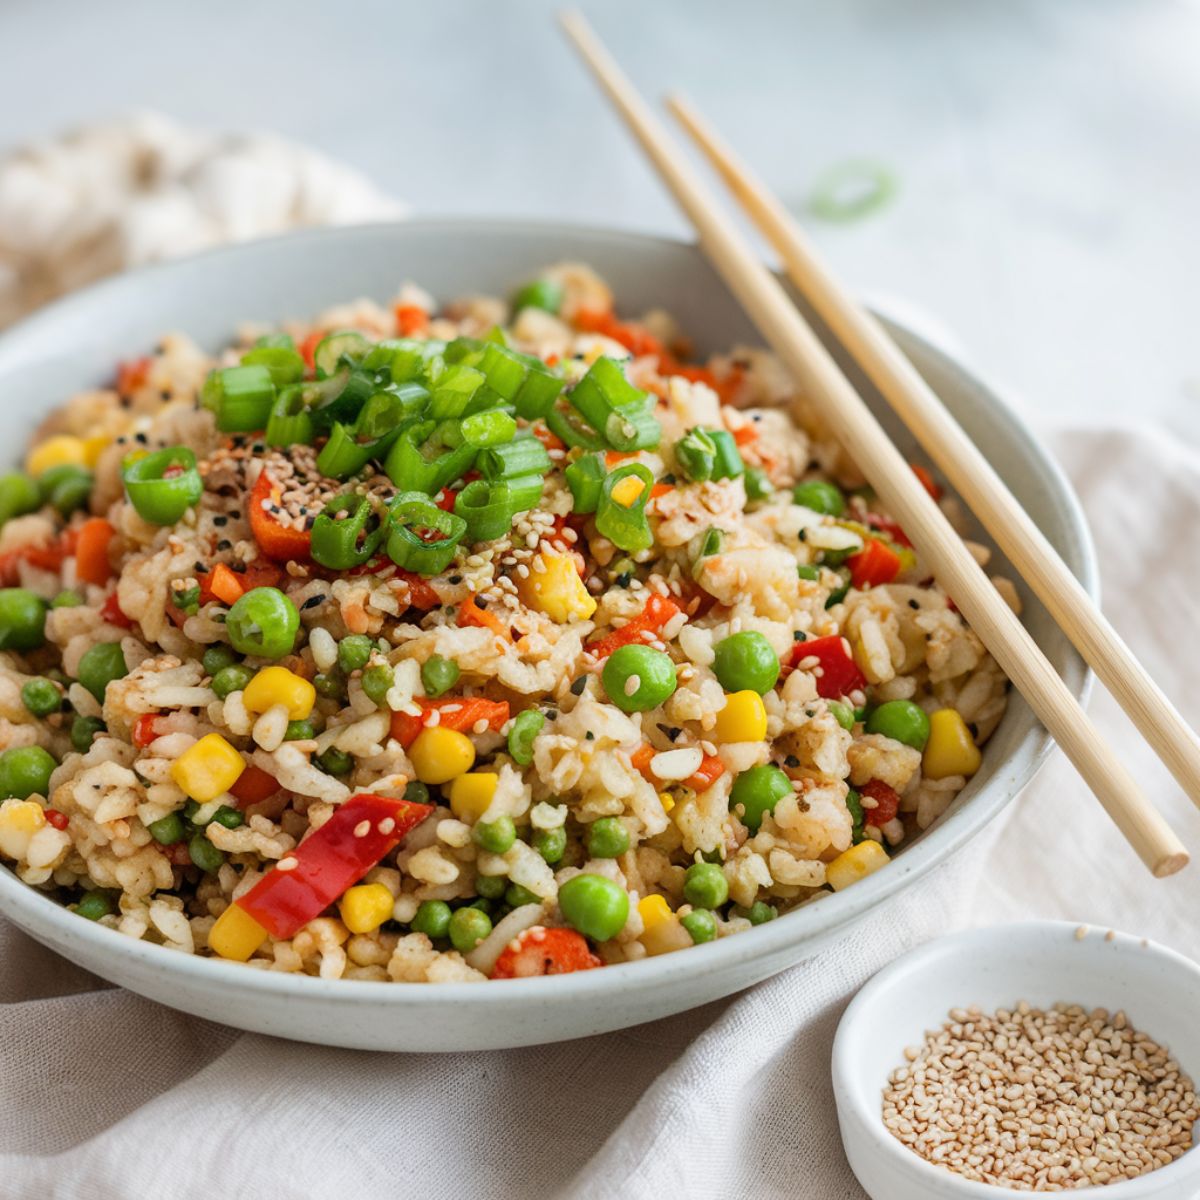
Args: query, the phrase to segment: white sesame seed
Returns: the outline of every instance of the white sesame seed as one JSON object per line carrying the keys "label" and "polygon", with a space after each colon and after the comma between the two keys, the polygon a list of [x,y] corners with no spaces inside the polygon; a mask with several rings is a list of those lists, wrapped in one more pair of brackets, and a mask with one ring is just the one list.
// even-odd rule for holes
{"label": "white sesame seed", "polygon": [[396,824],[393,818],[386,817],[379,822],[377,829],[380,835],[387,836],[394,832]]}
{"label": "white sesame seed", "polygon": [[353,834],[355,838],[364,838],[369,834],[371,827],[371,822],[365,819],[356,824],[353,830]]}

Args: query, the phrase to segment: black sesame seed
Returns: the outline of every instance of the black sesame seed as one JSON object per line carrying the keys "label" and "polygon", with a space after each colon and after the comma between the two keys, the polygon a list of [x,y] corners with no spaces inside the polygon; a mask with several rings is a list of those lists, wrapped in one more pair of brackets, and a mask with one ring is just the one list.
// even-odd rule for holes
{"label": "black sesame seed", "polygon": [[797,537],[800,542],[805,543],[807,539],[806,535],[807,533],[806,529],[802,528],[798,531]]}
{"label": "black sesame seed", "polygon": [[457,585],[461,583],[463,578],[460,574],[453,574],[448,579],[448,583],[451,585]]}
{"label": "black sesame seed", "polygon": [[795,755],[788,755],[785,759],[785,766],[794,769],[800,766],[800,761]]}
{"label": "black sesame seed", "polygon": [[228,517],[224,515],[218,515],[212,519],[215,526],[222,527],[228,523]]}
{"label": "black sesame seed", "polygon": [[236,573],[242,574],[246,572],[247,568],[246,564],[242,563],[235,563],[231,565],[231,569]]}
{"label": "black sesame seed", "polygon": [[325,602],[326,597],[319,594],[310,597],[303,602],[301,609],[306,610],[320,605]]}
{"label": "black sesame seed", "polygon": [[674,485],[677,481],[677,477],[672,473],[668,473],[663,476],[661,481],[667,484]]}
{"label": "black sesame seed", "polygon": [[920,607],[919,603],[914,599],[910,598],[907,602],[909,607],[917,611]]}
{"label": "black sesame seed", "polygon": [[795,642],[802,642],[806,640],[807,636],[805,632],[796,629],[793,634],[793,638]]}
{"label": "black sesame seed", "polygon": [[632,572],[623,572],[616,577],[616,584],[622,588],[627,588],[632,579]]}
{"label": "black sesame seed", "polygon": [[227,539],[222,539],[217,542],[216,548],[221,551],[227,550],[232,547],[232,542]]}
{"label": "black sesame seed", "polygon": [[559,713],[555,710],[551,709],[545,711],[545,716],[548,721],[556,721]]}
{"label": "black sesame seed", "polygon": [[251,448],[252,452],[260,454],[265,451],[265,443],[255,442]]}
{"label": "black sesame seed", "polygon": [[574,696],[580,696],[586,688],[587,680],[587,676],[581,676],[573,681],[569,689]]}
{"label": "black sesame seed", "polygon": [[593,741],[595,736],[591,730],[587,730],[585,734],[585,739],[589,741]]}
{"label": "black sesame seed", "polygon": [[815,710],[807,709],[805,711],[805,716],[811,719],[815,716]]}
{"label": "black sesame seed", "polygon": [[135,440],[144,445],[148,444],[148,436],[143,432],[139,432],[135,434]]}
{"label": "black sesame seed", "polygon": [[486,609],[488,605],[487,599],[477,596],[475,599],[475,606],[481,609]]}
{"label": "black sesame seed", "polygon": [[193,562],[193,572],[197,574],[204,573],[206,569],[204,564],[200,562]]}
{"label": "black sesame seed", "polygon": [[172,396],[170,389],[164,389],[160,391],[160,399],[165,402],[170,400]]}

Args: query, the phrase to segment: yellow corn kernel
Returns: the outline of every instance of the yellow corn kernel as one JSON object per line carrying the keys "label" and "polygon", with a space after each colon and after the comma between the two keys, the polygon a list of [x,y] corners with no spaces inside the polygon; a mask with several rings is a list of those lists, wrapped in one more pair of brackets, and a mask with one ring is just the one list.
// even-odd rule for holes
{"label": "yellow corn kernel", "polygon": [[469,771],[475,760],[475,751],[471,740],[463,733],[438,726],[433,726],[424,729],[410,746],[408,753],[418,779],[425,784],[443,784],[456,779]]}
{"label": "yellow corn kernel", "polygon": [[368,933],[378,928],[393,915],[394,898],[386,886],[381,883],[372,883],[351,887],[344,894],[338,906],[342,920],[351,933],[357,934]]}
{"label": "yellow corn kernel", "polygon": [[110,437],[103,435],[98,435],[83,439],[85,465],[91,468],[95,466],[101,454],[113,441]]}
{"label": "yellow corn kernel", "polygon": [[691,938],[663,896],[653,893],[639,901],[638,910],[645,927],[639,939],[649,956],[655,956],[684,948],[692,944]]}
{"label": "yellow corn kernel", "polygon": [[455,816],[460,820],[473,823],[479,820],[491,805],[498,782],[498,774],[487,772],[460,774],[452,783],[450,791],[450,807]]}
{"label": "yellow corn kernel", "polygon": [[634,475],[629,475],[617,482],[611,491],[611,499],[620,506],[628,508],[637,502],[645,488],[644,481]]}
{"label": "yellow corn kernel", "polygon": [[52,468],[65,465],[80,466],[87,466],[87,451],[83,439],[69,435],[55,435],[44,440],[32,448],[26,459],[26,469],[29,474],[37,477]]}
{"label": "yellow corn kernel", "polygon": [[240,752],[219,734],[213,733],[203,737],[181,755],[173,764],[170,772],[173,779],[188,796],[203,805],[228,791],[245,770],[245,763]]}
{"label": "yellow corn kernel", "polygon": [[543,613],[559,624],[590,618],[597,608],[597,601],[588,593],[571,557],[567,555],[544,553],[534,558],[530,565],[528,577],[517,580],[518,594],[527,607]]}
{"label": "yellow corn kernel", "polygon": [[208,934],[208,947],[217,955],[223,958],[245,963],[269,935],[267,930],[255,919],[236,904],[231,904],[218,918]]}
{"label": "yellow corn kernel", "polygon": [[767,716],[765,706],[761,696],[753,690],[743,690],[726,696],[726,704],[717,714],[714,729],[717,741],[728,743],[760,741],[765,740],[767,729]]}
{"label": "yellow corn kernel", "polygon": [[287,707],[289,720],[304,720],[309,717],[315,704],[316,694],[314,686],[308,681],[281,666],[270,666],[258,672],[244,690],[243,701],[247,710],[254,713],[264,713],[277,704]]}
{"label": "yellow corn kernel", "polygon": [[28,851],[30,840],[46,823],[42,806],[35,801],[10,799],[0,803],[0,855],[17,861],[24,859]]}
{"label": "yellow corn kernel", "polygon": [[889,863],[889,857],[881,845],[873,840],[867,839],[843,852],[826,865],[826,881],[836,891],[841,891]]}
{"label": "yellow corn kernel", "polygon": [[676,802],[669,792],[659,792],[659,799],[666,813],[670,813],[674,807]]}
{"label": "yellow corn kernel", "polygon": [[980,768],[982,758],[981,753],[960,714],[954,708],[936,710],[929,716],[930,734],[923,753],[922,766],[923,774],[930,779],[941,779],[956,775],[971,776]]}

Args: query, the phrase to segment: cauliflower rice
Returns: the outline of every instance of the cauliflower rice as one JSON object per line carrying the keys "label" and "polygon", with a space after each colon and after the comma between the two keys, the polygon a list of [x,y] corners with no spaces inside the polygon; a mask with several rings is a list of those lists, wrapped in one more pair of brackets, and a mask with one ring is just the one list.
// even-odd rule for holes
{"label": "cauliflower rice", "polygon": [[[780,365],[762,350],[738,348],[698,366],[666,314],[618,320],[609,288],[588,267],[568,263],[545,269],[517,304],[476,296],[441,307],[410,284],[386,307],[362,299],[281,331],[252,326],[214,360],[182,334],[168,334],[148,357],[121,363],[114,387],[76,395],[44,422],[28,455],[27,475],[0,482],[0,795],[0,855],[23,880],[105,926],[182,952],[239,959],[258,969],[377,981],[479,980],[613,965],[741,932],[884,867],[892,850],[937,820],[964,786],[1005,709],[1007,680],[845,455],[813,419]],[[372,389],[451,408],[419,453],[458,465],[401,530],[396,511],[424,475],[395,452],[419,411],[379,435],[379,454],[334,480],[324,473],[338,382],[367,375]],[[314,426],[237,427],[237,368],[247,352],[279,348],[271,368],[303,370],[290,416],[311,414]],[[359,506],[379,545],[362,565],[330,568],[322,523],[347,525]],[[153,481],[188,486],[191,451],[200,482],[185,508],[134,500],[139,458]],[[499,528],[473,515],[451,551],[467,487],[499,506]],[[504,369],[560,393],[550,406],[503,392]],[[531,474],[499,475],[510,454],[535,459],[533,496],[512,507]],[[476,379],[486,380],[465,412],[453,412],[450,380]],[[151,470],[159,448],[173,448],[165,470]],[[362,434],[351,407],[337,417]]]}

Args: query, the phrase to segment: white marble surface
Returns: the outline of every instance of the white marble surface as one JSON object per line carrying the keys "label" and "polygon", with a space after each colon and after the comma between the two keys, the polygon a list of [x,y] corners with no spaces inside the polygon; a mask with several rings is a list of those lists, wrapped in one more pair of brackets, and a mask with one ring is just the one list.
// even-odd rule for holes
{"label": "white marble surface", "polygon": [[[1158,422],[1200,444],[1200,301],[1200,5],[1194,0],[973,0],[687,0],[594,0],[583,6],[641,87],[687,89],[783,195],[800,207],[821,170],[853,156],[883,160],[899,174],[902,190],[888,210],[852,226],[812,225],[843,277],[868,294],[903,297],[953,328],[968,357],[1049,424],[1096,418]],[[274,128],[348,159],[424,212],[535,215],[682,233],[681,219],[557,36],[549,0],[318,3],[313,0],[209,0],[205,5],[129,0],[0,0],[0,147],[92,117],[151,106],[211,126]]]}

